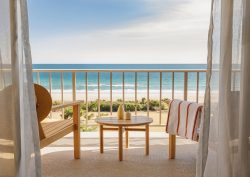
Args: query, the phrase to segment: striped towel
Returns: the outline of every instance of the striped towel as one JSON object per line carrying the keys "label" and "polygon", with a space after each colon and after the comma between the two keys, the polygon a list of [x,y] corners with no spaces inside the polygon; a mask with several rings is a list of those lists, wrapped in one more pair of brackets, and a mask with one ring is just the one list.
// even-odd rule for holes
{"label": "striped towel", "polygon": [[200,122],[202,109],[203,105],[193,102],[184,101],[180,100],[172,100],[169,107],[169,111],[168,115],[166,128],[166,132],[170,134],[177,135],[196,141],[198,141],[198,130]]}
{"label": "striped towel", "polygon": [[179,117],[180,105],[182,102],[181,100],[173,100],[170,102],[169,109],[167,123],[166,127],[166,131],[170,134],[177,134],[178,125],[179,121]]}

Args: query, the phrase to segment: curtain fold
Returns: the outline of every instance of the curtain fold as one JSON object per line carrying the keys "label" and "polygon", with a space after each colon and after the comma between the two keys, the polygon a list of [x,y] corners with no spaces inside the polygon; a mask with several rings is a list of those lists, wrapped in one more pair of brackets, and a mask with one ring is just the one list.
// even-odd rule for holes
{"label": "curtain fold", "polygon": [[205,99],[204,118],[202,122],[197,164],[197,177],[250,177],[250,116],[249,112],[250,92],[250,0],[214,0],[212,3],[211,17],[210,32],[208,46],[208,59],[207,86]]}
{"label": "curtain fold", "polygon": [[0,1],[0,114],[0,176],[7,177],[17,176],[18,177],[41,177],[41,168],[40,149],[36,113],[34,91],[32,77],[32,62],[29,41],[28,21],[27,4],[26,0],[8,0],[4,1]]}
{"label": "curtain fold", "polygon": [[213,48],[212,49],[213,39],[214,20],[213,18],[214,4],[214,0],[212,0],[211,3],[210,26],[209,24],[208,39],[207,48],[208,52],[207,61],[207,65],[206,86],[206,90],[204,99],[204,103],[203,114],[201,117],[206,117],[206,119],[201,119],[200,126],[201,124],[200,130],[199,137],[199,147],[197,155],[196,166],[196,176],[198,177],[202,177],[204,172],[207,159],[208,151],[208,141],[209,137],[210,119],[210,84],[212,68],[212,61],[211,63],[212,58]]}

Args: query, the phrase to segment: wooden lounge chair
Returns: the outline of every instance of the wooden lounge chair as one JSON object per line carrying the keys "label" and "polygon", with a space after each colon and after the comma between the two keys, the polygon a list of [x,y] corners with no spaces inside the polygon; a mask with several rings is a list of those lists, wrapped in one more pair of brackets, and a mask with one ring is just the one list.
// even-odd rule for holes
{"label": "wooden lounge chair", "polygon": [[[40,147],[42,148],[47,146],[53,142],[63,137],[71,132],[73,132],[74,138],[74,158],[76,159],[80,159],[80,103],[84,102],[82,101],[77,101],[60,105],[54,106],[52,108],[52,100],[51,96],[47,90],[47,89],[37,84],[34,84],[35,91],[36,97],[36,104],[38,123],[39,129],[40,143]],[[44,122],[43,120],[47,117],[51,110],[52,111],[53,111],[64,108],[72,106],[73,108],[73,119],[67,120],[63,120],[51,122]]]}
{"label": "wooden lounge chair", "polygon": [[168,116],[166,126],[166,132],[169,133],[169,159],[173,159],[175,158],[176,150],[176,135],[177,135],[183,138],[190,139],[190,140],[198,142],[199,138],[199,132],[200,122],[202,117],[203,105],[199,104],[195,102],[190,102],[182,100],[172,100],[170,103]]}

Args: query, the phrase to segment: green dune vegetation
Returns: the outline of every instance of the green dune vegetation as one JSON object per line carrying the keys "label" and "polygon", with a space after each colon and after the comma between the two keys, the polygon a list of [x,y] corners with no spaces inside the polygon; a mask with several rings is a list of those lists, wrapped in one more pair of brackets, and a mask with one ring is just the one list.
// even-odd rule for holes
{"label": "green dune vegetation", "polygon": [[[87,120],[85,119],[91,120],[95,118],[97,116],[95,116],[98,111],[98,100],[94,100],[96,101],[89,101],[88,104],[88,115],[86,115],[86,102],[82,103],[80,106],[80,114],[81,118]],[[146,98],[142,98],[137,104],[133,101],[125,101],[124,104],[125,111],[126,111],[134,112],[136,107],[137,111],[141,111],[146,112],[147,110],[147,100]],[[110,105],[111,107],[110,101],[102,100],[100,102],[100,117],[104,117],[109,115],[110,109]],[[160,104],[159,100],[150,100],[149,103],[149,111],[159,111],[160,109]],[[72,118],[73,114],[73,110],[71,106],[68,108],[64,109],[64,113],[63,117],[64,119],[68,119]],[[170,100],[166,98],[164,98],[161,103],[161,110],[167,111],[169,107],[169,104]],[[118,100],[112,102],[112,110],[113,112],[117,112],[119,105],[122,104],[122,100],[118,99]],[[82,131],[92,131],[97,128],[90,127],[85,126],[87,125],[82,125],[81,128]],[[53,105],[58,105],[62,102],[57,101],[53,101]],[[62,117],[62,113],[60,116]]]}

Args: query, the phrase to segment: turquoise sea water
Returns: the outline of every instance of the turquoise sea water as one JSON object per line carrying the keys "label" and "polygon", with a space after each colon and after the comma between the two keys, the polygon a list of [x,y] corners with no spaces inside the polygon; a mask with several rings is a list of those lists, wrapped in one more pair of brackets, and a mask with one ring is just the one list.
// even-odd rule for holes
{"label": "turquoise sea water", "polygon": [[[34,64],[32,69],[206,69],[206,64]],[[150,80],[149,80],[151,92],[155,91],[159,91],[160,87],[160,72],[150,73]],[[135,73],[129,72],[125,74],[125,90],[129,92],[130,91],[134,91],[135,86]],[[110,90],[110,73],[103,72],[105,73],[100,73],[100,87],[102,91],[106,91]],[[138,76],[138,92],[146,91],[147,87],[147,73],[143,72],[139,72],[137,78]],[[162,73],[162,90],[172,90],[172,73]],[[88,73],[88,91],[97,91],[97,81],[98,73]],[[118,72],[113,72],[113,91],[118,91],[122,89],[122,73]],[[183,91],[184,84],[184,73],[180,73],[176,72],[175,75],[175,84],[174,82],[175,91]],[[196,91],[197,83],[197,73],[189,73],[188,78],[188,91]],[[61,86],[60,77],[60,73],[52,73],[52,91],[60,91]],[[77,82],[76,87],[79,91],[85,90],[85,72],[81,72],[76,75]],[[65,91],[72,91],[72,73],[64,73],[64,87],[63,85]],[[39,79],[39,83],[44,86],[48,88],[49,86],[49,74],[45,72],[40,74]],[[205,89],[206,78],[205,73],[200,73],[199,80],[199,87],[200,91],[204,91]],[[36,73],[33,73],[33,79],[36,84],[38,82]]]}

